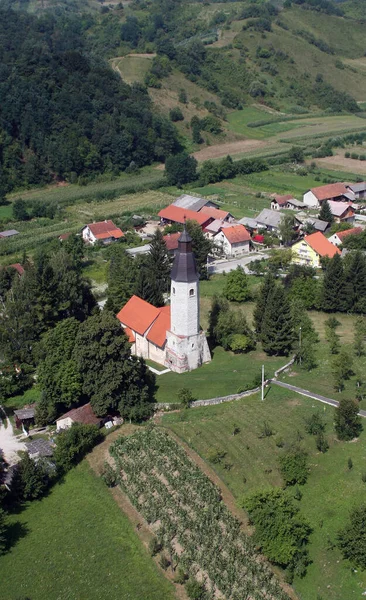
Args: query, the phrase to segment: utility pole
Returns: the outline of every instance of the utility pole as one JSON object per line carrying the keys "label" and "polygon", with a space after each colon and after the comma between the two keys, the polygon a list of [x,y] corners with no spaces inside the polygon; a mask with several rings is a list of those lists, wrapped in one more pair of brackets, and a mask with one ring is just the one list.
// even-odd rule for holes
{"label": "utility pole", "polygon": [[262,402],[264,399],[264,365],[262,365],[262,382],[261,397]]}
{"label": "utility pole", "polygon": [[300,367],[301,365],[302,359],[301,354],[302,336],[302,328],[300,325],[299,330],[299,354],[300,354],[299,359]]}

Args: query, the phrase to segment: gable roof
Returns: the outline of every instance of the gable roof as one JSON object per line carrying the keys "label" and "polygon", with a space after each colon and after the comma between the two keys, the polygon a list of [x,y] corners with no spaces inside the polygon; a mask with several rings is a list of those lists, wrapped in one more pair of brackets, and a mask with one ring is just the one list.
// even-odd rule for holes
{"label": "gable roof", "polygon": [[274,227],[276,228],[279,227],[280,223],[284,216],[284,214],[279,212],[275,210],[272,210],[265,208],[260,213],[255,219],[257,223],[262,225]]}
{"label": "gable roof", "polygon": [[336,254],[341,254],[340,250],[336,247],[320,232],[316,232],[304,237],[304,241],[321,257],[327,256],[331,258]]}
{"label": "gable roof", "polygon": [[160,313],[160,309],[155,307],[144,300],[135,295],[134,294],[116,316],[121,323],[140,335],[144,335],[147,330],[153,323]]}
{"label": "gable roof", "polygon": [[354,208],[353,208],[351,203],[343,202],[332,201],[328,201],[332,214],[333,215],[337,217],[340,217],[350,209],[354,212]]}
{"label": "gable roof", "polygon": [[200,211],[200,212],[212,217],[216,220],[224,220],[230,216],[232,216],[228,211],[224,211],[220,209],[204,206]]}
{"label": "gable roof", "polygon": [[218,219],[216,219],[204,227],[205,232],[208,232],[213,234],[213,235],[217,233],[222,229],[233,226],[232,225],[232,223]]}
{"label": "gable roof", "polygon": [[292,205],[299,208],[306,208],[307,206],[306,204],[294,198],[292,198],[288,200],[288,204]]}
{"label": "gable roof", "polygon": [[316,197],[319,201],[321,201],[335,197],[341,196],[349,193],[349,192],[344,183],[334,183],[330,184],[313,188],[310,190]]}
{"label": "gable roof", "polygon": [[342,241],[347,237],[350,235],[357,235],[363,232],[363,228],[361,227],[356,227],[343,231],[337,232],[336,234],[340,241]]}
{"label": "gable roof", "polygon": [[101,421],[101,418],[96,416],[92,408],[90,403],[89,403],[71,410],[59,417],[56,421],[57,422],[66,418],[70,418],[74,422],[93,425],[99,425]]}
{"label": "gable roof", "polygon": [[364,181],[365,182],[360,182],[352,184],[348,184],[347,187],[347,188],[351,189],[354,193],[358,193],[361,192],[366,191],[366,182]]}
{"label": "gable roof", "polygon": [[25,443],[29,455],[48,456],[52,456],[53,452],[53,448],[51,444],[48,440],[42,439],[37,439]]}
{"label": "gable roof", "polygon": [[184,224],[186,220],[191,220],[195,221],[202,226],[207,223],[211,220],[214,220],[210,216],[201,212],[194,212],[194,211],[178,207],[173,205],[169,205],[169,206],[161,210],[158,214],[158,216],[164,219],[179,223]]}
{"label": "gable roof", "polygon": [[308,224],[313,226],[316,229],[322,232],[326,230],[329,225],[329,223],[325,221],[311,217],[304,218],[306,219],[301,218],[301,223],[304,225]]}
{"label": "gable roof", "polygon": [[237,222],[252,229],[256,229],[257,227],[257,220],[254,218],[248,217],[244,217]]}
{"label": "gable roof", "polygon": [[160,309],[159,308],[160,312],[157,318],[154,322],[146,337],[149,341],[153,343],[157,346],[161,348],[163,347],[166,341],[166,333],[170,328],[170,306],[165,306]]}
{"label": "gable roof", "polygon": [[24,274],[25,270],[23,266],[19,263],[13,263],[15,264],[11,264],[6,268],[12,268],[16,270],[21,277]]}
{"label": "gable roof", "polygon": [[288,201],[293,199],[293,195],[289,194],[285,195],[275,195],[272,201],[276,201],[279,205],[285,205],[289,202]]}
{"label": "gable roof", "polygon": [[168,251],[176,250],[178,247],[178,240],[181,234],[181,232],[177,232],[177,233],[168,234],[164,236],[163,237],[166,246]]}
{"label": "gable roof", "polygon": [[122,230],[115,225],[112,220],[105,220],[105,221],[94,223],[88,224],[87,226],[95,237],[98,239],[105,239],[111,237],[118,239],[124,236]]}
{"label": "gable roof", "polygon": [[178,207],[197,212],[204,206],[208,204],[213,202],[204,198],[191,196],[186,194],[183,194],[174,201],[173,205]]}
{"label": "gable roof", "polygon": [[245,227],[241,224],[237,224],[230,227],[224,228],[223,227],[222,232],[227,239],[231,244],[244,242],[248,241],[252,238],[249,233]]}

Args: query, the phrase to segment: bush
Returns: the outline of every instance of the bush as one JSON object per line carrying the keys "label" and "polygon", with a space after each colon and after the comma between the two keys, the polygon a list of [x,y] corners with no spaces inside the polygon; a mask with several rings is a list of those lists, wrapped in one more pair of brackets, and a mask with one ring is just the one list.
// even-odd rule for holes
{"label": "bush", "polygon": [[116,472],[113,468],[109,463],[105,462],[102,474],[102,478],[106,485],[111,488],[116,486],[117,485],[118,477]]}
{"label": "bush", "polygon": [[162,544],[158,541],[156,537],[154,537],[150,540],[149,545],[149,551],[152,557],[158,554],[162,549]]}
{"label": "bush", "polygon": [[362,569],[366,569],[366,504],[354,508],[350,514],[350,521],[345,528],[338,533],[337,540],[337,546],[341,551],[344,558],[350,560],[351,563]]}
{"label": "bush", "polygon": [[101,439],[100,431],[96,425],[87,425],[75,423],[71,427],[57,435],[56,446],[53,457],[58,468],[62,471],[66,472],[74,465],[78,463]]}
{"label": "bush", "polygon": [[191,579],[185,584],[185,589],[190,600],[203,600],[203,599],[205,595],[205,590],[204,585],[199,582],[195,579]]}
{"label": "bush", "polygon": [[306,452],[299,448],[290,448],[284,455],[279,457],[279,465],[282,476],[286,485],[300,484],[301,485],[306,483],[308,475],[307,456]]}
{"label": "bush", "polygon": [[184,116],[180,108],[178,107],[174,107],[176,108],[172,108],[169,113],[170,120],[173,122],[183,121],[184,120]]}

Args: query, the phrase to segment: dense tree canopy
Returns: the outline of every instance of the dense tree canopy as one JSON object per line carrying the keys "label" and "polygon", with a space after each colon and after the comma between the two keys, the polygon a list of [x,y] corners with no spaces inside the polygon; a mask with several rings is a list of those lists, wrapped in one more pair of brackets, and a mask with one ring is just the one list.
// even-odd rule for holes
{"label": "dense tree canopy", "polygon": [[49,181],[51,177],[74,178],[98,172],[124,170],[133,160],[139,167],[155,160],[163,160],[180,149],[174,126],[166,118],[151,113],[151,102],[145,89],[137,84],[130,87],[105,63],[87,48],[82,21],[76,16],[57,17],[48,13],[38,18],[32,15],[3,9],[0,13],[0,131],[0,165],[6,188]]}
{"label": "dense tree canopy", "polygon": [[350,515],[350,521],[344,529],[339,532],[338,537],[338,545],[344,557],[357,567],[362,569],[366,569],[366,505],[364,502],[363,504],[354,508]]}

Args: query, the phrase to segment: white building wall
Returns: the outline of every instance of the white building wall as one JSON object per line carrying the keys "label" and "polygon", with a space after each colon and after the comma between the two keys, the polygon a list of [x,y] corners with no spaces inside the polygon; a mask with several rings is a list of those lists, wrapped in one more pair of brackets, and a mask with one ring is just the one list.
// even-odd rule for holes
{"label": "white building wall", "polygon": [[303,201],[307,206],[316,208],[320,206],[320,205],[317,198],[316,197],[311,191],[309,191],[303,195]]}
{"label": "white building wall", "polygon": [[96,242],[96,238],[95,237],[88,226],[87,226],[83,228],[82,232],[82,236],[83,240],[93,244]]}
{"label": "white building wall", "polygon": [[66,419],[61,419],[56,422],[56,430],[58,431],[62,429],[67,429],[71,427],[73,423],[73,420],[69,417],[64,418]]}
{"label": "white building wall", "polygon": [[185,282],[177,282],[172,280],[171,285],[171,330],[174,334],[182,336],[188,336],[197,335],[199,331],[199,287],[198,282],[187,283]]}
{"label": "white building wall", "polygon": [[329,243],[330,241],[333,245],[338,246],[341,244],[341,240],[339,239],[337,234],[333,234],[329,239],[328,237]]}
{"label": "white building wall", "polygon": [[204,363],[211,361],[211,356],[206,337],[204,332],[201,332],[197,335],[182,338],[169,331],[167,333],[166,366],[175,372],[180,373],[196,369]]}

